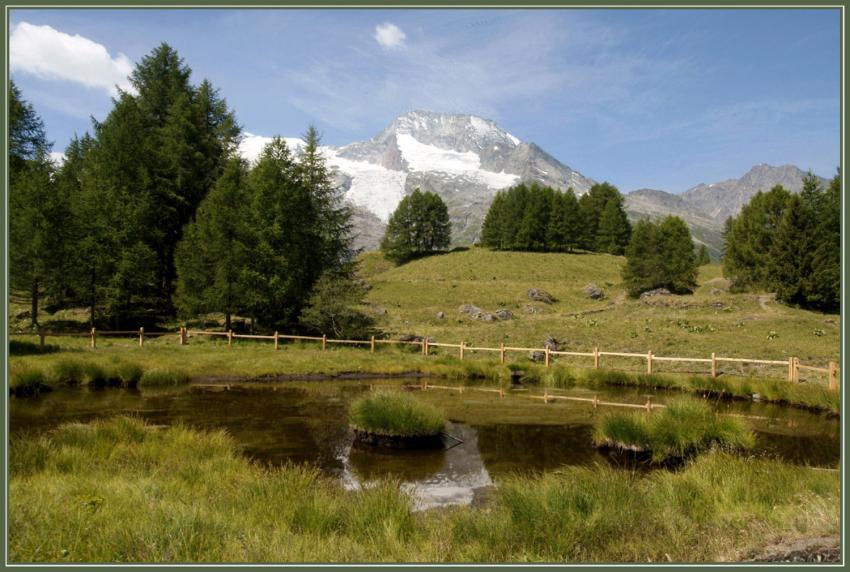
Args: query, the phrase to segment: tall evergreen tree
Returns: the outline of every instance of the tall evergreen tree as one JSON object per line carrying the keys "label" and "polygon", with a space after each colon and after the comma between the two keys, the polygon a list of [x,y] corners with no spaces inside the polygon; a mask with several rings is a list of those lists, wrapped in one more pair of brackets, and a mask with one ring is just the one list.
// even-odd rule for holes
{"label": "tall evergreen tree", "polygon": [[792,195],[781,186],[776,186],[768,192],[758,192],[741,210],[739,215],[726,224],[723,265],[724,274],[736,289],[769,287],[770,282],[767,271],[767,261],[779,224]]}
{"label": "tall evergreen tree", "polygon": [[704,265],[710,264],[711,260],[706,244],[701,244],[697,256],[697,264],[701,266]]}
{"label": "tall evergreen tree", "polygon": [[9,156],[10,182],[14,182],[16,177],[25,167],[27,161],[34,160],[41,154],[50,151],[51,144],[47,140],[46,134],[43,122],[30,103],[24,100],[20,90],[12,80],[10,80],[8,97],[9,145],[8,152]]}
{"label": "tall evergreen tree", "polygon": [[385,235],[381,243],[381,249],[387,259],[400,263],[449,248],[451,226],[446,205],[436,193],[416,190],[401,201],[389,219]]}
{"label": "tall evergreen tree", "polygon": [[836,175],[824,192],[818,216],[814,223],[814,235],[812,255],[812,271],[808,279],[808,296],[807,305],[825,311],[834,312],[840,310],[841,282],[841,184],[840,175]]}
{"label": "tall evergreen tree", "polygon": [[600,214],[597,228],[596,243],[596,251],[619,255],[623,253],[629,241],[631,230],[622,202],[622,198],[618,196],[607,201]]}
{"label": "tall evergreen tree", "polygon": [[766,263],[766,273],[769,287],[776,292],[779,300],[790,304],[805,305],[809,295],[808,291],[809,278],[812,272],[812,255],[813,223],[812,210],[805,198],[793,194],[789,199],[779,225],[776,231]]}
{"label": "tall evergreen tree", "polygon": [[678,217],[668,216],[657,222],[652,222],[647,219],[640,220],[635,226],[625,253],[627,260],[621,272],[630,296],[637,296],[645,291],[663,287],[675,293],[689,293],[696,287],[697,262],[693,243],[686,223]]}
{"label": "tall evergreen tree", "polygon": [[195,220],[187,225],[175,254],[175,259],[178,277],[176,296],[176,307],[186,316],[207,312],[221,312],[225,314],[225,329],[231,329],[231,316],[240,310],[243,297],[242,279],[250,256],[251,230],[247,225],[249,195],[247,187],[248,168],[242,159],[232,158],[227,163],[222,174],[216,184],[198,208]]}

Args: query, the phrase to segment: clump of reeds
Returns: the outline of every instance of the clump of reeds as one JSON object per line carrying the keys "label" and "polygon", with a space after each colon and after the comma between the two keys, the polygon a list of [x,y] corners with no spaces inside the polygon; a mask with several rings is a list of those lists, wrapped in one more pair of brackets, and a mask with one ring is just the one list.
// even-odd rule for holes
{"label": "clump of reeds", "polygon": [[382,435],[405,437],[436,435],[443,429],[445,419],[438,409],[429,404],[420,401],[407,394],[381,391],[369,394],[359,398],[352,403],[349,415],[351,427],[361,431]]}

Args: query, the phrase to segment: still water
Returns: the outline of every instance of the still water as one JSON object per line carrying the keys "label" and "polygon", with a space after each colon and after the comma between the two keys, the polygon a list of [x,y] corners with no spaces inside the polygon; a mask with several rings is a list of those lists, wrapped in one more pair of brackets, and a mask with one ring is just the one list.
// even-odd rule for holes
{"label": "still water", "polygon": [[[496,393],[434,389],[422,391],[418,382],[391,380],[360,380],[354,381],[250,382],[198,385],[164,390],[64,389],[33,398],[10,400],[11,432],[40,431],[68,421],[84,421],[119,414],[137,415],[154,424],[182,423],[196,428],[224,428],[241,446],[245,456],[273,466],[288,462],[311,464],[340,479],[347,488],[363,487],[380,478],[396,479],[412,490],[420,508],[453,504],[469,504],[485,499],[495,480],[508,473],[552,470],[562,466],[615,462],[590,445],[594,423],[608,408],[595,409],[588,403],[561,401],[546,403],[528,396],[542,393],[536,388],[509,390],[503,399]],[[412,391],[444,412],[449,420],[444,449],[435,451],[396,450],[390,451],[356,447],[346,421],[350,400],[379,386],[391,390]],[[798,409],[748,402],[711,402],[719,412],[741,416],[757,434],[757,447],[751,454],[778,457],[795,463],[835,467],[840,455],[840,421]],[[617,388],[593,389],[574,388],[557,394],[643,404],[647,390]],[[677,395],[654,392],[652,399],[660,404]]]}

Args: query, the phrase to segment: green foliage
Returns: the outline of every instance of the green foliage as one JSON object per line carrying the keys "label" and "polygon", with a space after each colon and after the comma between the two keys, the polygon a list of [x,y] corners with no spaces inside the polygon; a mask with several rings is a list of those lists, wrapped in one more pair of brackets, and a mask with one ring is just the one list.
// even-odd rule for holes
{"label": "green foliage", "polygon": [[314,286],[307,306],[301,314],[301,323],[316,334],[327,334],[338,339],[367,339],[374,334],[374,320],[356,307],[363,303],[364,289],[349,273],[326,273],[321,276]]}
{"label": "green foliage", "polygon": [[185,385],[191,381],[190,375],[181,369],[171,368],[154,368],[143,372],[138,382],[139,387],[157,387]]}
{"label": "green foliage", "polygon": [[724,273],[736,289],[759,289],[775,291],[778,299],[786,303],[823,311],[836,312],[840,307],[840,176],[836,175],[827,188],[823,189],[818,178],[810,172],[804,179],[800,196],[793,196],[779,186],[766,193],[758,193],[742,210],[738,217],[727,221],[724,235],[725,249],[723,264]]}
{"label": "green foliage", "polygon": [[386,258],[397,263],[401,263],[447,249],[451,238],[451,225],[446,204],[436,193],[416,190],[401,201],[389,219],[385,235],[381,242],[381,248]]}
{"label": "green foliage", "polygon": [[249,254],[252,238],[245,211],[249,196],[247,185],[248,167],[242,159],[232,158],[227,162],[221,175],[213,188],[198,208],[195,219],[184,230],[184,235],[175,252],[175,260],[178,279],[175,299],[178,310],[186,317],[216,311],[226,313],[225,329],[229,331],[231,315],[239,312],[244,290],[241,282]]}
{"label": "green foliage", "polygon": [[701,266],[712,263],[711,261],[707,247],[705,244],[701,244],[699,250],[697,254],[697,265]]}
{"label": "green foliage", "polygon": [[9,146],[8,151],[9,157],[10,181],[14,182],[28,161],[36,159],[40,153],[49,152],[51,146],[47,140],[43,122],[30,103],[24,100],[20,90],[12,80],[10,80],[8,98],[9,128],[8,126]]}
{"label": "green foliage", "polygon": [[766,289],[770,283],[768,272],[768,259],[775,236],[785,210],[791,198],[791,194],[781,186],[776,186],[768,192],[758,192],[742,209],[737,217],[727,222],[724,235],[725,242],[723,264],[724,275],[731,280],[734,289],[759,288]]}
{"label": "green foliage", "polygon": [[414,562],[681,562],[714,561],[763,546],[765,530],[784,538],[838,535],[840,528],[840,474],[763,458],[742,458],[720,451],[706,453],[678,471],[631,472],[604,465],[587,467],[570,466],[538,476],[516,474],[501,479],[487,508],[459,507],[449,510],[414,511],[412,497],[393,483],[381,482],[357,491],[348,491],[315,468],[293,465],[267,469],[239,455],[237,443],[222,431],[202,432],[181,426],[154,428],[135,418],[114,418],[85,424],[66,424],[44,435],[12,435],[9,456],[9,560],[15,562],[305,562],[379,561]]}
{"label": "green foliage", "polygon": [[437,435],[443,428],[446,419],[434,406],[420,401],[407,394],[395,392],[379,391],[360,397],[352,403],[349,416],[350,423],[354,428],[372,433],[395,436],[420,436]]}
{"label": "green foliage", "polygon": [[597,446],[609,446],[642,452],[651,452],[653,462],[662,462],[672,459],[679,459],[704,450],[715,444],[726,447],[745,449],[751,448],[755,441],[754,435],[739,420],[718,415],[705,403],[689,398],[684,398],[669,402],[661,411],[645,412],[613,412],[605,415],[596,429],[594,439]]}
{"label": "green foliage", "polygon": [[675,293],[691,293],[697,284],[697,263],[692,240],[687,226],[683,220],[671,214],[660,221],[654,222],[645,219],[638,222],[635,227],[626,254],[626,262],[622,271],[623,278],[630,295],[637,296],[645,291],[663,287]]}
{"label": "green foliage", "polygon": [[576,248],[622,255],[631,231],[623,205],[623,198],[614,186],[606,183],[595,185],[578,201],[571,188],[564,192],[533,183],[529,186],[524,183],[497,193],[485,218],[481,235],[482,245],[499,250],[515,250],[541,252],[571,251]]}

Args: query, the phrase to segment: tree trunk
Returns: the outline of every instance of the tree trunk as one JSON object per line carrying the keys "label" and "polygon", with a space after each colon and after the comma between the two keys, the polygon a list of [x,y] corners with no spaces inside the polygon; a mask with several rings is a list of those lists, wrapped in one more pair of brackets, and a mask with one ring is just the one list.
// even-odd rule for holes
{"label": "tree trunk", "polygon": [[38,280],[34,278],[32,282],[31,301],[31,324],[34,328],[38,326]]}
{"label": "tree trunk", "polygon": [[225,331],[229,331],[231,328],[231,315],[230,313],[226,313],[225,318]]}
{"label": "tree trunk", "polygon": [[93,269],[91,273],[90,294],[90,327],[95,327],[95,317],[96,295],[96,274]]}

